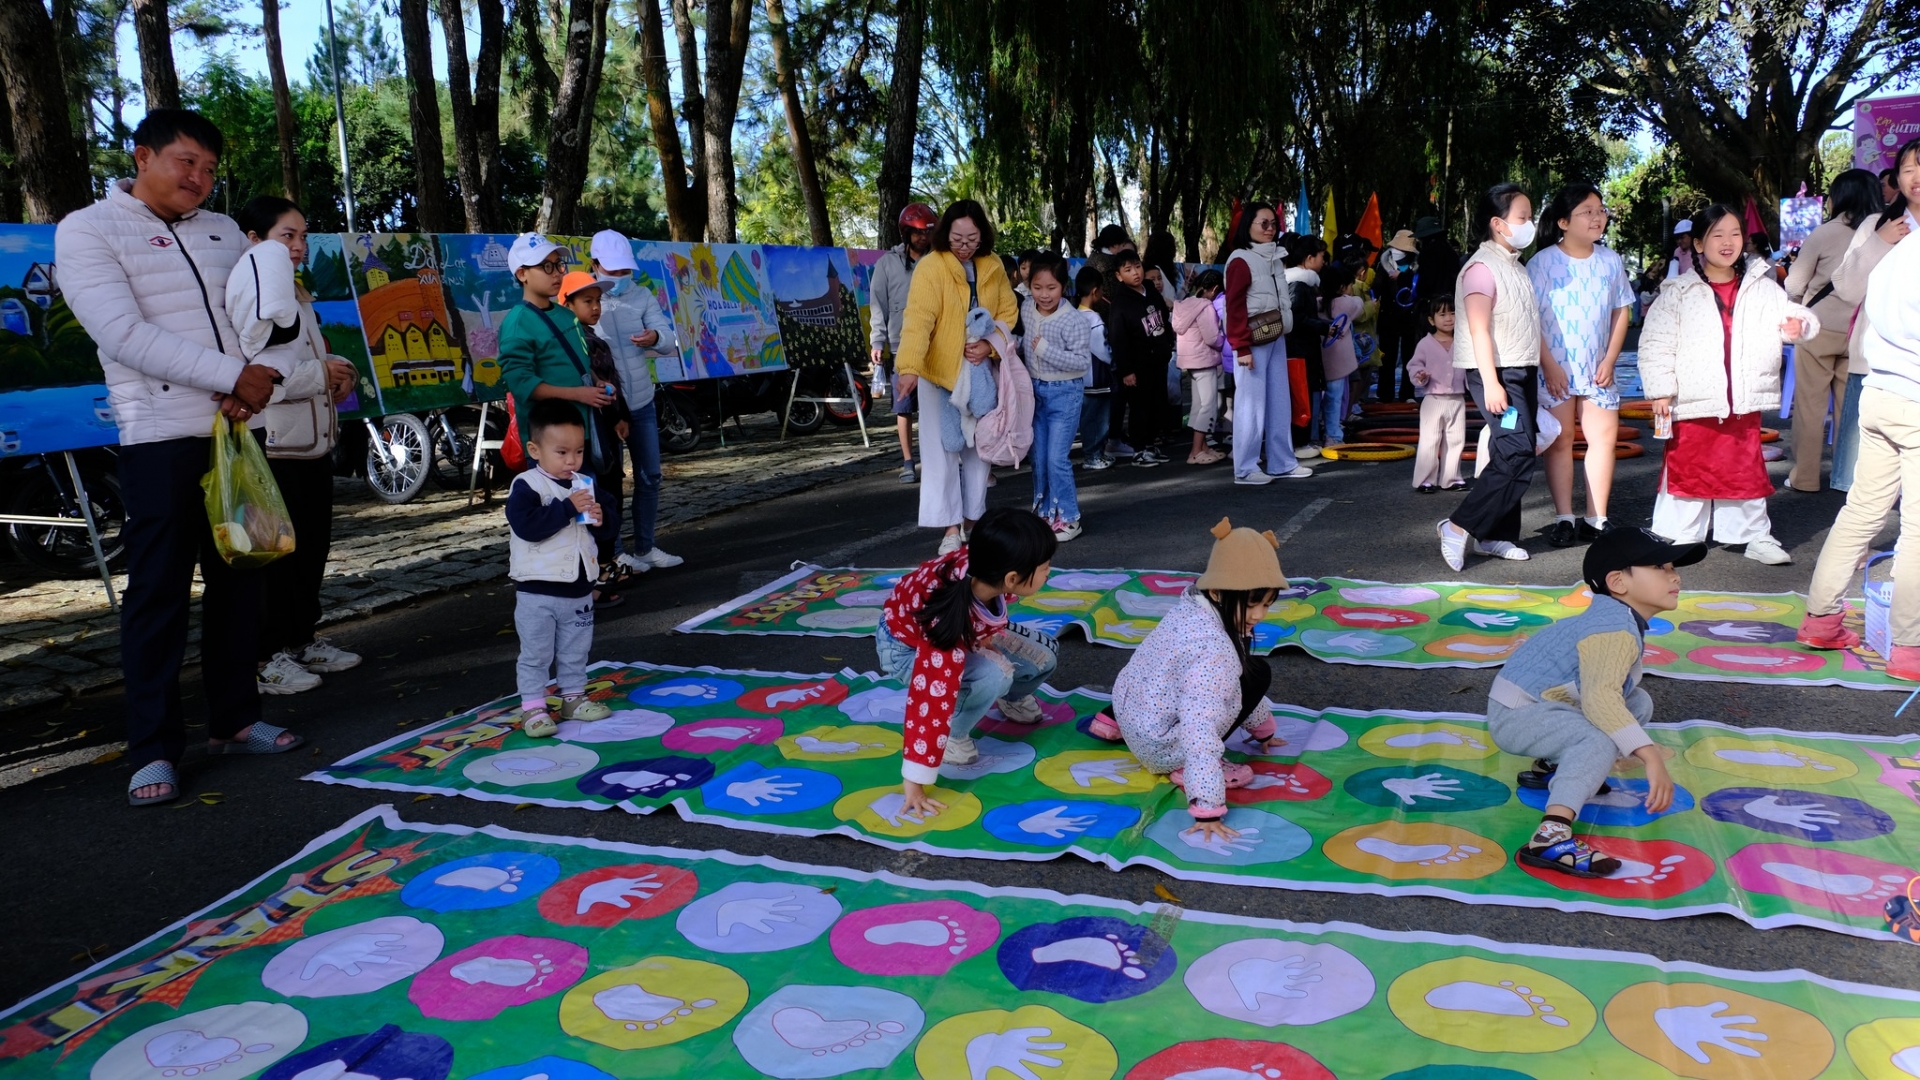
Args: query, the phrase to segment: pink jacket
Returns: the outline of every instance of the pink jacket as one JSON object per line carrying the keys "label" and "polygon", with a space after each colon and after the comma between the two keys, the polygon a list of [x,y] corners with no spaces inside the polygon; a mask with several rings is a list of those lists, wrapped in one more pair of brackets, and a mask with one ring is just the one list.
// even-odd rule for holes
{"label": "pink jacket", "polygon": [[1418,343],[1407,365],[1407,370],[1410,380],[1416,372],[1425,372],[1431,379],[1423,388],[1425,394],[1463,394],[1467,393],[1466,378],[1467,369],[1453,367],[1451,347],[1441,344],[1431,332]]}
{"label": "pink jacket", "polygon": [[1211,300],[1198,297],[1187,297],[1173,307],[1172,324],[1177,336],[1176,364],[1181,370],[1199,370],[1219,365],[1219,354],[1217,346],[1221,336],[1221,328]]}

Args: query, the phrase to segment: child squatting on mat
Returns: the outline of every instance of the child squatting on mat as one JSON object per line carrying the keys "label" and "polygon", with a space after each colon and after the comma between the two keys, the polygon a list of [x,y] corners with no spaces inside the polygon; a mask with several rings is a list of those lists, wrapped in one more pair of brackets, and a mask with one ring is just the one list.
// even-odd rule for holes
{"label": "child squatting on mat", "polygon": [[1238,832],[1226,825],[1226,789],[1244,786],[1253,779],[1252,767],[1224,759],[1225,741],[1241,726],[1272,755],[1283,744],[1266,698],[1272,674],[1269,662],[1249,655],[1254,629],[1287,583],[1277,556],[1278,541],[1272,533],[1232,527],[1225,517],[1211,530],[1216,539],[1204,574],[1184,594],[1128,661],[1115,684],[1112,715],[1096,715],[1088,731],[1097,737],[1124,742],[1137,759],[1154,774],[1170,774],[1171,783],[1184,789],[1195,824],[1187,833],[1208,840],[1237,838]]}
{"label": "child squatting on mat", "polygon": [[1594,540],[1584,557],[1583,576],[1594,597],[1586,612],[1543,628],[1515,651],[1491,685],[1487,715],[1490,735],[1502,751],[1536,758],[1533,769],[1518,775],[1519,785],[1549,791],[1544,817],[1531,839],[1515,855],[1519,863],[1587,878],[1605,877],[1620,868],[1620,862],[1573,836],[1572,825],[1586,801],[1609,790],[1605,780],[1618,759],[1636,759],[1645,766],[1648,788],[1644,805],[1659,814],[1670,806],[1674,789],[1664,763],[1669,752],[1653,743],[1642,727],[1652,719],[1652,699],[1641,686],[1643,642],[1649,619],[1678,605],[1681,567],[1699,562],[1707,554],[1705,543],[1673,544],[1643,528],[1616,528]]}
{"label": "child squatting on mat", "polygon": [[1058,540],[1048,523],[1027,510],[993,508],[978,519],[966,544],[919,566],[894,585],[874,635],[881,670],[908,687],[903,736],[903,816],[919,822],[945,808],[927,789],[937,781],[941,764],[967,765],[979,760],[970,734],[997,699],[1004,719],[1021,724],[1037,724],[1044,716],[1033,694],[1058,665],[1059,643],[1048,635],[1009,623],[1008,600],[1031,596],[1044,587]]}

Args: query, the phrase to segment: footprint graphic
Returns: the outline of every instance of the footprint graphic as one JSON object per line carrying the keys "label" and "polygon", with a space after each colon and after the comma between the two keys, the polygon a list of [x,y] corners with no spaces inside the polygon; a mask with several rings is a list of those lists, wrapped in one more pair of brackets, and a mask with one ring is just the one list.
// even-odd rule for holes
{"label": "footprint graphic", "polygon": [[202,1032],[184,1029],[166,1032],[149,1040],[144,1048],[148,1061],[155,1067],[167,1070],[164,1075],[173,1076],[176,1068],[189,1077],[203,1069],[210,1072],[223,1063],[240,1060],[241,1044],[235,1039],[224,1037],[207,1037]]}
{"label": "footprint graphic", "polygon": [[1244,785],[1246,790],[1253,791],[1276,787],[1284,787],[1291,794],[1310,794],[1310,789],[1303,785],[1291,774],[1255,773],[1254,778]]}
{"label": "footprint graphic", "polygon": [[1836,767],[1832,764],[1824,763],[1798,753],[1780,750],[1756,750],[1720,749],[1715,751],[1716,756],[1734,763],[1783,768],[1812,768],[1818,771],[1835,771]]}
{"label": "footprint graphic", "polygon": [[754,730],[749,728],[736,726],[712,726],[693,729],[684,733],[689,737],[727,739],[744,739],[754,734]]}
{"label": "footprint graphic", "polygon": [[497,892],[510,893],[517,891],[524,874],[518,867],[506,868],[487,866],[468,866],[447,873],[434,880],[437,885],[470,889],[479,892]]}
{"label": "footprint graphic", "polygon": [[1651,885],[1665,880],[1679,869],[1688,859],[1685,855],[1675,854],[1664,857],[1657,866],[1634,859],[1621,859],[1619,868],[1607,876],[1608,880],[1620,881],[1626,883]]}
{"label": "footprint graphic", "polygon": [[925,947],[946,946],[951,954],[958,955],[965,951],[967,939],[966,931],[960,923],[943,915],[932,919],[911,920],[906,922],[879,925],[868,928],[862,935],[867,942],[878,945],[908,944]]}
{"label": "footprint graphic", "polygon": [[860,1019],[829,1021],[810,1008],[791,1006],[774,1011],[770,1019],[770,1025],[775,1033],[790,1046],[810,1051],[812,1056],[823,1057],[831,1053],[840,1053],[906,1030],[905,1024],[889,1020],[876,1023]]}
{"label": "footprint graphic", "polygon": [[1378,837],[1368,836],[1354,842],[1357,849],[1399,864],[1415,864],[1423,866],[1445,865],[1464,861],[1481,852],[1481,848],[1471,845],[1454,845],[1442,843],[1404,845]]}
{"label": "footprint graphic", "polygon": [[535,754],[500,754],[492,758],[489,763],[497,770],[517,776],[535,776],[559,767],[559,763],[547,757]]}
{"label": "footprint graphic", "polygon": [[703,702],[716,700],[718,696],[718,688],[708,684],[679,684],[648,689],[648,696],[659,698],[675,697],[685,699],[689,702]]}
{"label": "footprint graphic", "polygon": [[679,1018],[689,1016],[696,1010],[709,1008],[717,1004],[715,999],[705,998],[692,1001],[651,993],[637,982],[612,987],[594,994],[592,1000],[596,1008],[609,1019],[620,1023],[628,1031],[644,1030],[649,1032],[673,1023]]}
{"label": "footprint graphic", "polygon": [[1908,879],[1900,875],[1886,874],[1877,879],[1861,874],[1828,874],[1799,864],[1779,862],[1763,862],[1762,867],[1766,872],[1791,883],[1846,899],[1878,901],[1894,895],[1905,887]]}
{"label": "footprint graphic", "polygon": [[1433,745],[1465,746],[1478,751],[1487,749],[1487,744],[1470,735],[1464,735],[1451,731],[1442,730],[1428,732],[1410,733],[1393,736],[1385,740],[1385,745],[1405,749]]}
{"label": "footprint graphic", "polygon": [[1503,979],[1497,986],[1473,981],[1456,981],[1437,986],[1425,995],[1425,1001],[1433,1008],[1446,1011],[1477,1012],[1496,1016],[1535,1017],[1546,1024],[1557,1027],[1567,1027],[1570,1021],[1556,1014],[1555,1007],[1528,987]]}
{"label": "footprint graphic", "polygon": [[1138,954],[1113,933],[1100,937],[1084,936],[1064,939],[1032,950],[1031,955],[1035,963],[1079,962],[1110,970],[1120,971],[1125,977],[1137,980],[1146,978],[1146,971],[1138,965]]}
{"label": "footprint graphic", "polygon": [[451,968],[449,974],[469,986],[483,983],[505,987],[525,987],[530,992],[542,985],[554,970],[554,963],[542,954],[536,953],[527,959],[486,956],[476,957]]}

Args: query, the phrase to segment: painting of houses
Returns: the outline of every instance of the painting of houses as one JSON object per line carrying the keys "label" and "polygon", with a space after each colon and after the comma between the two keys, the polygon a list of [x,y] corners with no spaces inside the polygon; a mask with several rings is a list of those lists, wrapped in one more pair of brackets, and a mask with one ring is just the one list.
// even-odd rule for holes
{"label": "painting of houses", "polygon": [[769,246],[762,248],[766,256],[769,282],[775,294],[775,309],[788,364],[793,367],[863,365],[868,351],[858,296],[852,287],[855,278],[843,248]]}
{"label": "painting of houses", "polygon": [[442,256],[437,238],[429,234],[360,234],[348,238],[347,253],[371,370],[386,411],[417,411],[463,404],[472,400],[465,387],[469,352],[443,287]]}
{"label": "painting of houses", "polygon": [[97,347],[68,308],[60,290],[53,260],[54,227],[50,225],[0,225],[0,432],[0,455],[47,453],[110,444],[118,439],[110,408],[105,407],[106,393]]}

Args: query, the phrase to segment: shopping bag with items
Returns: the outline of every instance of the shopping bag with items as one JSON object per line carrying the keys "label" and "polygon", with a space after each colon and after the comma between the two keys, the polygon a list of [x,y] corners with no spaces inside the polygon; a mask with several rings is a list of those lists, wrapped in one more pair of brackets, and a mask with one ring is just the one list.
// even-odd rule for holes
{"label": "shopping bag with items", "polygon": [[294,529],[263,450],[243,425],[238,427],[221,415],[214,419],[211,468],[201,481],[214,540],[223,560],[236,567],[249,568],[261,566],[295,550]]}

